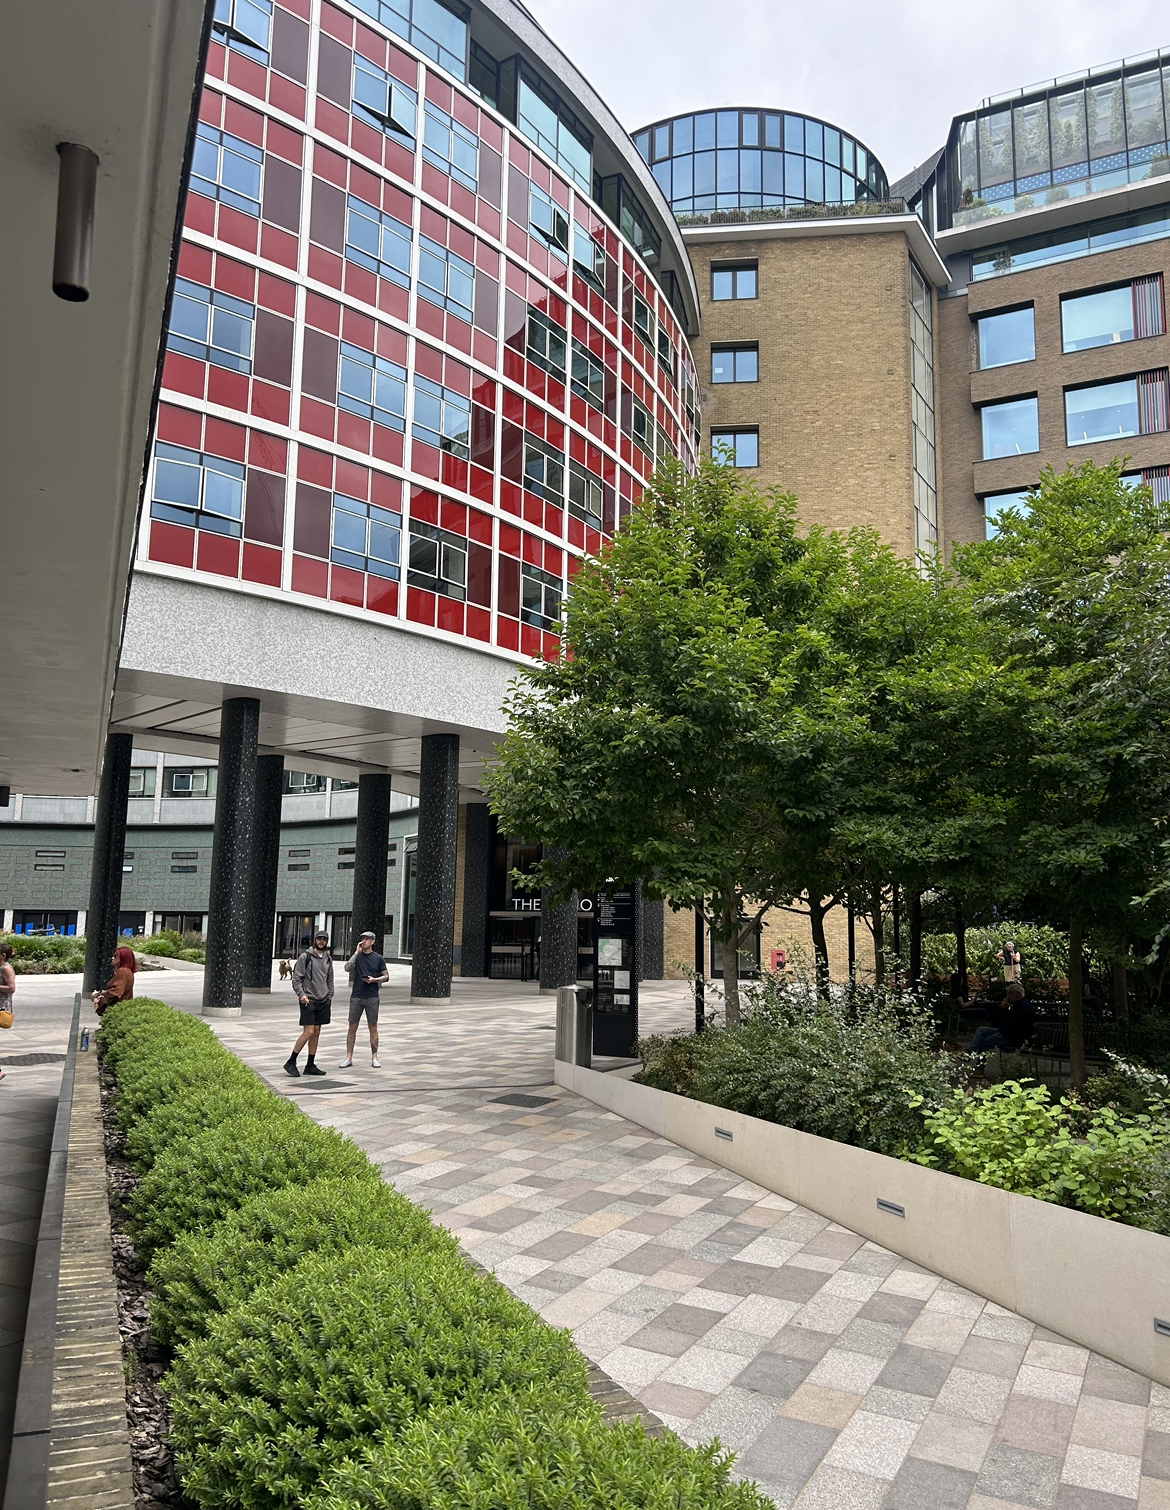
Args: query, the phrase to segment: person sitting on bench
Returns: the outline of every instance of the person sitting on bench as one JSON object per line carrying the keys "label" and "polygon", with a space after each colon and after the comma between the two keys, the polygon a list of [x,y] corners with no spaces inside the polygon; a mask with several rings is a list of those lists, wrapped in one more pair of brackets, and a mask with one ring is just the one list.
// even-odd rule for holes
{"label": "person sitting on bench", "polygon": [[1035,1019],[1034,1009],[1026,997],[1022,986],[1017,981],[1008,984],[1002,1006],[992,1009],[992,1022],[978,1028],[968,1048],[970,1054],[984,1054],[994,1049],[1018,1050],[1032,1033]]}

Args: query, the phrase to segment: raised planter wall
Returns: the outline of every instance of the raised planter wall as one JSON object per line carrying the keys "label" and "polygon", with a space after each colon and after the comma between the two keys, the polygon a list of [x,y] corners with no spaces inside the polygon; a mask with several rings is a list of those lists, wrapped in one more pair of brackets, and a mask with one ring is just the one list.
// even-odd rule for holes
{"label": "raised planter wall", "polygon": [[[1170,1387],[1170,1337],[1155,1332],[1155,1317],[1170,1321],[1170,1239],[727,1110],[558,1060],[554,1063],[556,1083],[702,1157],[708,1159],[1114,1361]],[[904,1217],[880,1209],[879,1200],[904,1208]]]}

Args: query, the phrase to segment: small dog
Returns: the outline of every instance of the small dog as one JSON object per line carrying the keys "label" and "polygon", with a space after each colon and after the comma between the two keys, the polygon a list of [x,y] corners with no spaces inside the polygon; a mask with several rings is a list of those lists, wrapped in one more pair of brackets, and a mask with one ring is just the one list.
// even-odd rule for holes
{"label": "small dog", "polygon": [[281,959],[279,963],[279,977],[282,982],[288,979],[292,972],[292,964],[290,960],[286,959]]}

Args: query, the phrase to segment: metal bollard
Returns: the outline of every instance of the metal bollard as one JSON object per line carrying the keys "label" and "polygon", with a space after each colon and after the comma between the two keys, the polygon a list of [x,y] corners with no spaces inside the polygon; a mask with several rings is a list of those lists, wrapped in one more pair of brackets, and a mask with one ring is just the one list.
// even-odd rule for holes
{"label": "metal bollard", "polygon": [[592,1044],[592,988],[587,986],[562,986],[557,990],[557,1020],[554,1058],[587,1068],[591,1066]]}

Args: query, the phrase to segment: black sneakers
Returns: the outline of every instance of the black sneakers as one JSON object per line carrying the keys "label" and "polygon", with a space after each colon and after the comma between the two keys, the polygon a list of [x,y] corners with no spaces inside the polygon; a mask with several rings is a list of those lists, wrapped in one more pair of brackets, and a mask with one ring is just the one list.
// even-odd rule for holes
{"label": "black sneakers", "polygon": [[327,1073],[313,1062],[308,1062],[303,1072],[304,1075],[322,1076]]}
{"label": "black sneakers", "polygon": [[297,1065],[295,1056],[290,1056],[283,1066],[287,1074],[294,1077],[299,1077],[301,1073]]}

